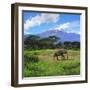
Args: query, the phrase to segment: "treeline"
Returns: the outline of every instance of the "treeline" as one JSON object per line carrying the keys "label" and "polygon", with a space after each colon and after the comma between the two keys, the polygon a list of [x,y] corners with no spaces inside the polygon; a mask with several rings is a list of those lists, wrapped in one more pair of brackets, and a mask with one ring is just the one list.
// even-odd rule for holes
{"label": "treeline", "polygon": [[31,35],[27,37],[24,39],[24,48],[27,49],[33,50],[42,49],[51,49],[60,48],[73,49],[80,49],[80,42],[75,41],[73,42],[68,41],[62,42],[61,42],[59,38],[55,36],[50,36],[46,38],[40,38],[39,36]]}

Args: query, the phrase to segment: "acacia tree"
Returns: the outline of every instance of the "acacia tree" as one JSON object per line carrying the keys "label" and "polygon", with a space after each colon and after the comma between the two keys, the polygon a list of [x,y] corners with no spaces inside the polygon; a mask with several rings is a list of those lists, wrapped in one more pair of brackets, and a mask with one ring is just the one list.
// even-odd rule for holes
{"label": "acacia tree", "polygon": [[29,36],[26,38],[25,38],[24,42],[25,48],[33,49],[37,49],[38,48],[38,44],[40,39],[40,37],[35,35],[31,35]]}
{"label": "acacia tree", "polygon": [[58,38],[59,37],[53,36],[49,36],[49,37],[41,39],[39,45],[40,43],[40,47],[44,49],[53,48],[55,48],[55,42],[57,42]]}
{"label": "acacia tree", "polygon": [[80,42],[75,41],[73,42],[66,41],[65,43],[64,41],[64,48],[71,49],[80,49]]}
{"label": "acacia tree", "polygon": [[25,48],[34,49],[42,49],[55,48],[56,46],[55,47],[55,42],[59,41],[57,40],[59,39],[55,36],[50,36],[46,38],[40,38],[39,36],[31,35],[27,37],[24,41]]}
{"label": "acacia tree", "polygon": [[80,42],[75,41],[73,42],[72,43],[72,48],[76,49],[80,49]]}
{"label": "acacia tree", "polygon": [[68,49],[72,48],[72,42],[68,41],[65,41],[64,44],[64,48]]}

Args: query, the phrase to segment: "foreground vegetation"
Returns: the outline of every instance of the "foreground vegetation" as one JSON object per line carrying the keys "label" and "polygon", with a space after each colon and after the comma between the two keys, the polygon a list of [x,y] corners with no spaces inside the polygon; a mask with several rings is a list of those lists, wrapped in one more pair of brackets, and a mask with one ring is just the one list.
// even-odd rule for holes
{"label": "foreground vegetation", "polygon": [[68,75],[79,75],[80,73],[80,54],[79,50],[68,50],[68,53],[69,59],[63,60],[59,57],[59,60],[55,60],[57,59],[53,58],[53,54],[56,53],[54,52],[58,50],[54,49],[50,49],[36,50],[31,51],[26,49],[24,51],[24,77],[31,77],[46,76],[53,76]]}

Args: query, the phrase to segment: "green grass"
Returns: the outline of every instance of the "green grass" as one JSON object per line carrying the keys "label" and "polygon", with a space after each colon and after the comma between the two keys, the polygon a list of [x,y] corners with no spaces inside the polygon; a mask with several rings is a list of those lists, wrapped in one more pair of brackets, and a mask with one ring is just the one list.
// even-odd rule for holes
{"label": "green grass", "polygon": [[79,50],[68,50],[68,54],[69,58],[68,60],[61,60],[60,57],[58,61],[53,58],[53,54],[54,54],[56,50],[50,49],[46,49],[48,50],[39,50],[29,51],[25,50],[24,53],[24,55],[28,57],[32,57],[32,55],[34,56],[38,56],[38,58],[37,62],[32,62],[30,58],[28,59],[29,58],[25,58],[24,63],[24,77],[32,77],[47,76],[55,76],[70,75],[79,75],[80,73],[80,57],[79,53],[80,54]]}

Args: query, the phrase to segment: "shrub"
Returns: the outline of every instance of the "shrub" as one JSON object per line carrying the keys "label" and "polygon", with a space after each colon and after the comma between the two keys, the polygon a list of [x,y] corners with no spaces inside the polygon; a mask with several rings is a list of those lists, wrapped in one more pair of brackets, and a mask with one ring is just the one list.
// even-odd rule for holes
{"label": "shrub", "polygon": [[29,58],[30,61],[33,62],[38,62],[39,60],[38,56],[34,55],[31,55]]}
{"label": "shrub", "polygon": [[38,56],[36,55],[29,55],[31,56],[24,55],[24,58],[25,62],[38,62],[39,60]]}

